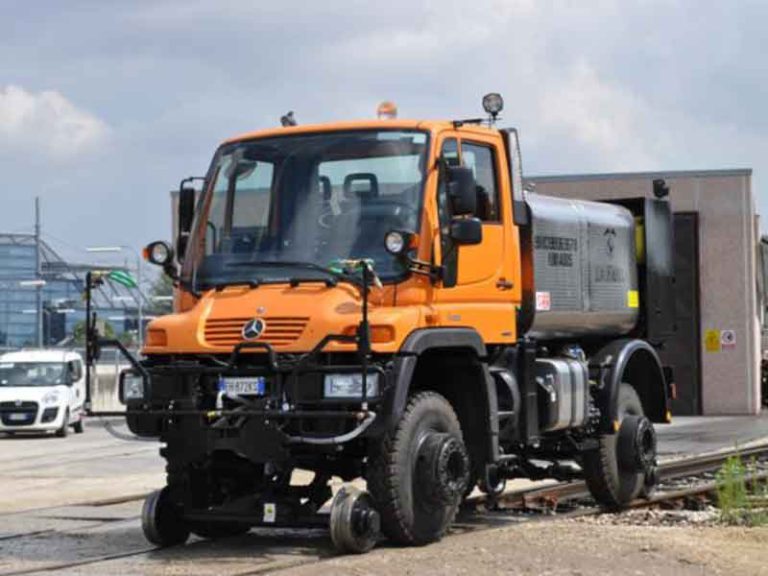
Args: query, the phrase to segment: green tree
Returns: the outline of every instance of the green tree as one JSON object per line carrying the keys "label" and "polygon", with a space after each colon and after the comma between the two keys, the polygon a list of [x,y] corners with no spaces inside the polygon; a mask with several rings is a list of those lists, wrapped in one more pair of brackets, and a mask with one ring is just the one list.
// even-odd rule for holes
{"label": "green tree", "polygon": [[152,284],[149,292],[150,300],[148,311],[153,314],[158,315],[170,314],[173,309],[173,303],[170,299],[173,295],[173,280],[165,274],[161,273]]}
{"label": "green tree", "polygon": [[[73,328],[73,338],[75,345],[80,346],[85,345],[85,320],[76,323]],[[105,322],[103,333],[101,336],[106,338],[111,339],[115,337],[115,333],[111,324]]]}

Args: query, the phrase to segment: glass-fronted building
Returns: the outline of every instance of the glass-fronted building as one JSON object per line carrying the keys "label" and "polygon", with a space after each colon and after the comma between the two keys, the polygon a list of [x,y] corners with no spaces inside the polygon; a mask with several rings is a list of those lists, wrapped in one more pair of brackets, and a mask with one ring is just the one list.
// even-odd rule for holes
{"label": "glass-fronted building", "polygon": [[[84,303],[82,299],[86,272],[104,267],[66,262],[43,239],[38,243],[36,237],[30,234],[0,234],[0,350],[36,346],[41,342],[44,346],[63,345],[71,344],[75,326],[85,319]],[[146,307],[145,296],[137,289],[130,289],[107,280],[94,294],[94,309],[100,317],[110,324],[117,336],[131,329],[135,330],[139,297]],[[42,328],[42,337],[38,339],[38,332]],[[38,257],[40,269],[38,274]],[[38,291],[40,302],[38,306]]]}

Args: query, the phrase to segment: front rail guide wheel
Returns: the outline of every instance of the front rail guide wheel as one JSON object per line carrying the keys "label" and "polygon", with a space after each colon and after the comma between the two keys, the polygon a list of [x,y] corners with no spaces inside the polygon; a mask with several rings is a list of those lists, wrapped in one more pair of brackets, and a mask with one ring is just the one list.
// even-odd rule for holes
{"label": "front rail guide wheel", "polygon": [[161,547],[172,546],[186,542],[190,534],[189,528],[183,520],[176,505],[171,501],[170,490],[167,486],[160,490],[150,493],[144,502],[142,510],[142,528],[145,536],[149,542]]}
{"label": "front rail guide wheel", "polygon": [[369,494],[351,486],[343,486],[337,493],[332,502],[330,516],[330,533],[335,548],[342,553],[364,553],[372,549],[378,540],[380,533],[380,516],[373,506],[373,501]]}

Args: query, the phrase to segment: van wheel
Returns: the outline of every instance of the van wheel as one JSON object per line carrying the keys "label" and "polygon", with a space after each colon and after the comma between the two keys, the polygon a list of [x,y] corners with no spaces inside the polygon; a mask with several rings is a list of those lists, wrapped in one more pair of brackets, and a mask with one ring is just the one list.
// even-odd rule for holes
{"label": "van wheel", "polygon": [[190,534],[189,528],[182,518],[177,507],[171,499],[170,490],[167,486],[151,493],[145,499],[142,510],[142,529],[145,536],[148,541],[160,547],[165,547],[185,543]]}
{"label": "van wheel", "polygon": [[634,388],[630,384],[622,383],[619,389],[618,408],[619,432],[611,434],[604,434],[599,437],[599,448],[582,453],[582,464],[585,480],[592,496],[604,508],[616,510],[624,507],[640,495],[642,490],[649,490],[653,487],[648,485],[648,471],[655,471],[656,449],[655,433],[651,423],[644,415],[642,404]]}
{"label": "van wheel", "polygon": [[84,431],[84,423],[82,415],[79,420],[73,424],[73,429],[76,434],[82,434]]}
{"label": "van wheel", "polygon": [[65,413],[62,425],[55,433],[57,437],[63,438],[68,436],[69,428],[69,410],[67,409]]}
{"label": "van wheel", "polygon": [[368,488],[381,515],[382,530],[387,537],[400,544],[421,545],[440,540],[454,520],[470,478],[470,462],[463,440],[460,424],[451,404],[440,394],[433,392],[421,392],[411,398],[396,428],[387,436],[371,456],[366,477]]}

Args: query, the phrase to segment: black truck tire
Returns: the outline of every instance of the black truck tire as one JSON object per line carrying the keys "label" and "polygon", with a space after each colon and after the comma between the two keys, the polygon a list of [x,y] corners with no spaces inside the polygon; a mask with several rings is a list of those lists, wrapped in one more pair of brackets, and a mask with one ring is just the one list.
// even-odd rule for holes
{"label": "black truck tire", "polygon": [[[597,502],[604,508],[614,510],[620,509],[636,498],[644,487],[644,474],[640,472],[622,470],[619,464],[619,458],[617,446],[619,433],[604,434],[599,437],[599,448],[584,452],[582,456],[582,464],[585,480],[590,492]],[[635,390],[630,384],[622,383],[619,388],[618,403],[618,416],[620,424],[626,416],[644,416],[642,404]]]}
{"label": "black truck tire", "polygon": [[[384,439],[371,456],[366,476],[368,488],[381,515],[382,532],[393,542],[408,545],[422,545],[439,540],[445,533],[455,518],[470,476],[469,463],[459,421],[450,403],[440,394],[433,392],[420,392],[411,397],[397,426]],[[435,478],[445,478],[437,489],[424,481],[425,453],[429,453],[429,462],[436,462],[431,445],[440,445],[443,475],[435,474]]]}

